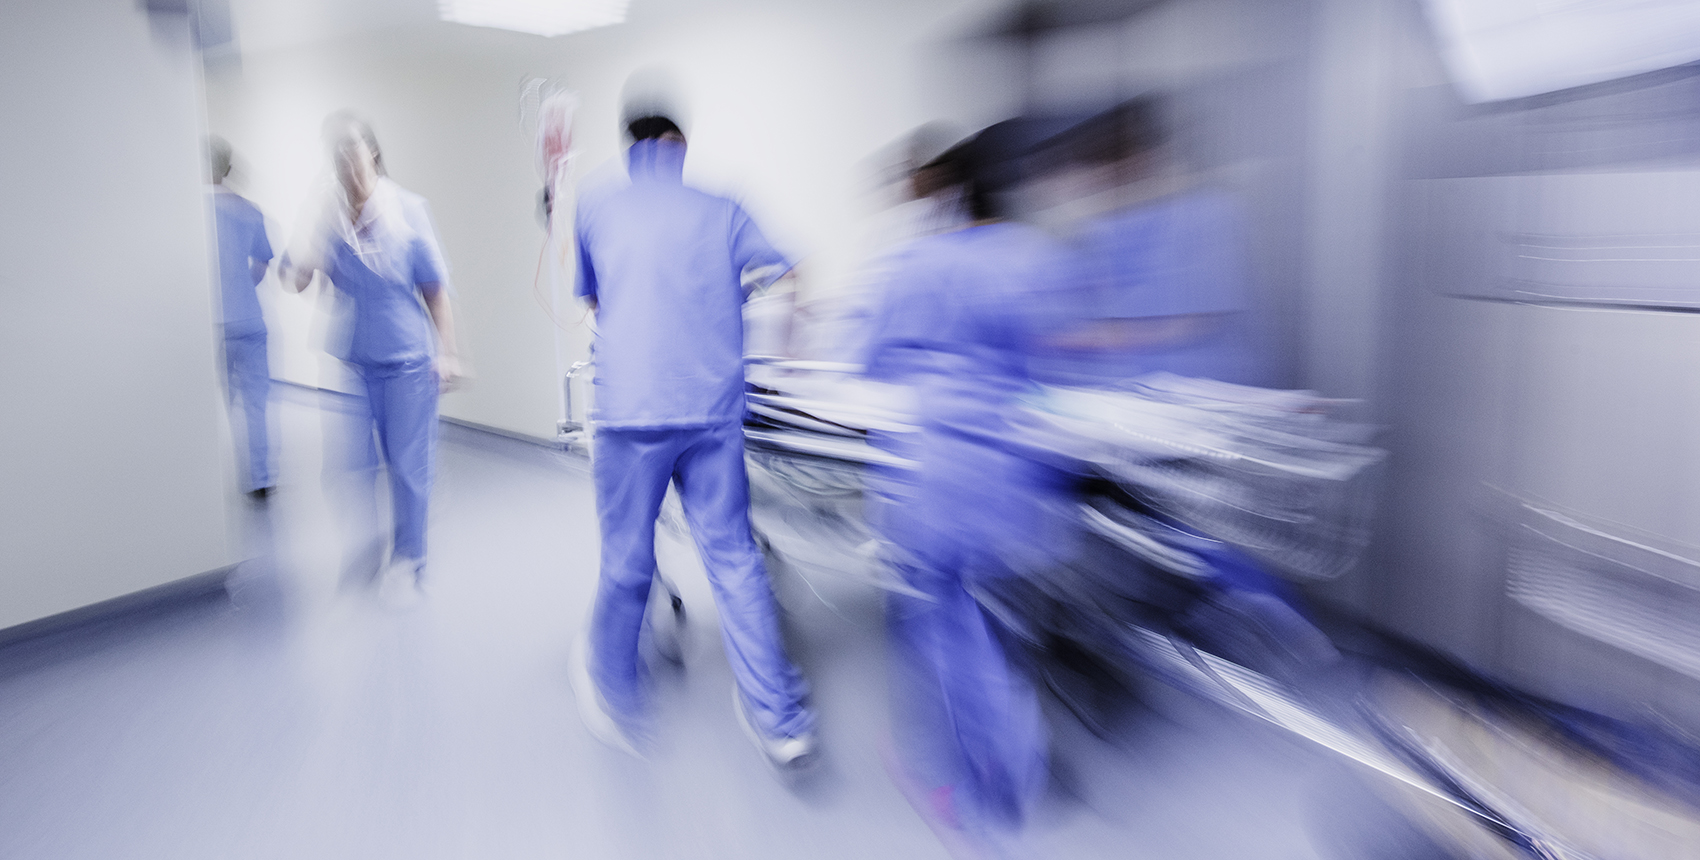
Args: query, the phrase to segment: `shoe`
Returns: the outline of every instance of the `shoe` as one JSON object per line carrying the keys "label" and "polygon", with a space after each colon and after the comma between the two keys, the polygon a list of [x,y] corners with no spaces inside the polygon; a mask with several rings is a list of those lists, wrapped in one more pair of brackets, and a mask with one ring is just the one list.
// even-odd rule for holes
{"label": "shoe", "polygon": [[404,558],[392,560],[381,575],[378,585],[378,597],[380,602],[387,607],[398,610],[410,609],[422,602],[424,597],[421,586],[420,575],[423,562]]}
{"label": "shoe", "polygon": [[952,860],[997,860],[1006,856],[996,841],[977,829],[966,826],[957,809],[956,786],[947,785],[925,788],[898,756],[889,737],[879,744],[880,758],[893,784],[915,812],[933,833]]}
{"label": "shoe", "polygon": [[267,486],[254,489],[245,493],[246,497],[252,502],[259,504],[266,502],[271,494],[275,491],[273,487]]}
{"label": "shoe", "polygon": [[645,758],[611,712],[596,685],[590,671],[590,647],[587,633],[578,640],[574,647],[570,662],[569,683],[573,691],[581,721],[594,738],[610,748],[641,760]]}
{"label": "shoe", "polygon": [[745,734],[761,754],[772,769],[783,774],[797,773],[808,769],[818,762],[819,756],[818,741],[813,732],[800,736],[770,736],[758,729],[749,715],[740,689],[733,683],[733,702],[739,722]]}

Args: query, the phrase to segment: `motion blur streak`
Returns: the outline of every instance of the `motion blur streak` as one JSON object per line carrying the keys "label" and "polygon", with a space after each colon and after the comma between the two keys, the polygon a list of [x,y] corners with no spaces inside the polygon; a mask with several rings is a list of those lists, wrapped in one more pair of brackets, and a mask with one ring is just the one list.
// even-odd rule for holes
{"label": "motion blur streak", "polygon": [[520,7],[396,0],[297,5],[269,0],[17,1],[1,29],[0,250],[8,264],[0,352],[9,370],[0,443],[0,858],[1094,858],[1677,858],[1700,846],[1700,401],[1691,361],[1700,315],[1700,12],[1677,0],[757,0],[555,3],[541,21]]}

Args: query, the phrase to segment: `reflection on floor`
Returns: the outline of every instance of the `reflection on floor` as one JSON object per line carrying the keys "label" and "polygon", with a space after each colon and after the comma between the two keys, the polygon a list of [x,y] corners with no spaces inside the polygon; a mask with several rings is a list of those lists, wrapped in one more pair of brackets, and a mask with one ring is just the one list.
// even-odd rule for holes
{"label": "reflection on floor", "polygon": [[[83,858],[923,858],[947,855],[888,780],[878,754],[887,733],[878,595],[846,582],[819,594],[781,581],[795,655],[812,680],[828,749],[828,764],[814,781],[791,792],[772,778],[735,726],[710,596],[687,547],[666,538],[661,550],[692,611],[693,637],[686,671],[660,674],[663,749],[643,765],[600,747],[578,724],[566,682],[566,655],[593,590],[597,541],[589,481],[581,462],[463,430],[445,432],[431,534],[431,594],[423,607],[400,615],[337,592],[338,524],[320,490],[320,412],[314,399],[296,391],[281,402],[283,486],[264,512],[242,512],[251,551],[274,545],[276,563],[245,568],[235,603],[214,601],[118,629],[95,631],[51,659],[0,652],[0,857],[28,860]],[[1057,715],[1057,784],[1022,853],[1057,858],[1240,858],[1426,857],[1419,839],[1335,760],[1311,747],[1204,703],[1155,689],[1115,744],[1099,741]]]}

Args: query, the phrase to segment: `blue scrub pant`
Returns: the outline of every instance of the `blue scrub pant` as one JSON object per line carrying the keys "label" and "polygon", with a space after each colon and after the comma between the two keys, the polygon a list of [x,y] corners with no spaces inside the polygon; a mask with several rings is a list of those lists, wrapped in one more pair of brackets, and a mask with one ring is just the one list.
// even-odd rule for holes
{"label": "blue scrub pant", "polygon": [[777,736],[800,736],[812,730],[813,717],[803,703],[808,690],[801,674],[783,651],[775,602],[760,551],[752,537],[742,426],[734,422],[715,426],[645,430],[602,429],[596,433],[594,474],[601,531],[600,579],[591,626],[591,673],[609,707],[618,714],[632,719],[644,714],[644,674],[639,654],[639,640],[655,567],[655,522],[670,482],[677,485],[689,525],[718,603],[725,650],[751,719],[764,731]]}
{"label": "blue scrub pant", "polygon": [[259,332],[224,338],[227,395],[233,408],[239,404],[242,412],[241,429],[236,431],[236,446],[239,452],[242,490],[246,492],[275,486],[271,469],[267,411],[270,385],[266,331],[262,328]]}
{"label": "blue scrub pant", "polygon": [[895,740],[915,779],[963,825],[1017,826],[1044,788],[1047,772],[1047,734],[1033,687],[1010,663],[998,626],[966,588],[960,567],[929,564],[897,564],[897,572],[905,583],[926,595],[926,599],[893,592],[887,599],[887,625],[894,652],[891,668]]}
{"label": "blue scrub pant", "polygon": [[881,530],[893,543],[895,573],[925,598],[895,593],[888,598],[887,626],[891,642],[895,740],[918,781],[965,826],[1016,826],[1042,793],[1048,774],[1048,735],[1032,684],[1011,661],[1003,628],[974,597],[977,588],[1018,574],[1012,564],[1027,567],[1063,550],[1064,542],[1045,506],[1057,493],[1057,478],[1042,466],[1003,451],[928,434],[920,444],[922,468],[887,505]]}
{"label": "blue scrub pant", "polygon": [[350,465],[364,486],[374,487],[380,456],[387,467],[393,511],[392,559],[425,560],[428,503],[433,483],[438,425],[439,380],[430,358],[396,365],[354,365],[366,389],[350,422],[353,434]]}

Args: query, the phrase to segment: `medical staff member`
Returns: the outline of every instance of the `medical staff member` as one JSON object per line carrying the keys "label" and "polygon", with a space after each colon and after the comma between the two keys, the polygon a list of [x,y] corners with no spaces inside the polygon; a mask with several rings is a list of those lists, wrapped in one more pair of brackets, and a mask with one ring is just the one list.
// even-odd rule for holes
{"label": "medical staff member", "polygon": [[1069,483],[1066,473],[1038,453],[1022,449],[1013,427],[1017,397],[1029,388],[1028,352],[1041,334],[1044,309],[1051,297],[1057,251],[1038,230],[1003,220],[999,194],[1014,182],[1013,163],[1023,137],[1022,123],[995,125],[941,155],[933,164],[960,192],[972,220],[959,229],[918,239],[894,260],[865,358],[867,377],[912,388],[921,430],[913,437],[876,443],[916,462],[911,477],[877,484],[887,496],[877,508],[876,526],[889,544],[894,573],[915,593],[892,593],[886,617],[893,648],[895,775],[911,802],[948,843],[965,841],[980,850],[1017,829],[1042,792],[1047,775],[1047,735],[1032,686],[1005,645],[1010,633],[976,598],[1004,580],[1036,570],[1067,549],[1067,530],[1058,515]]}
{"label": "medical staff member", "polygon": [[236,447],[245,454],[241,467],[241,490],[257,502],[265,500],[274,486],[268,428],[269,374],[266,327],[256,290],[263,279],[273,255],[261,212],[254,204],[224,186],[233,162],[229,144],[215,137],[208,140],[220,291],[227,394],[232,406],[241,404],[243,420]]}
{"label": "medical staff member", "polygon": [[[378,453],[387,466],[394,514],[390,557],[379,584],[385,598],[405,603],[418,597],[423,580],[426,556],[425,536],[429,498],[434,477],[438,395],[459,377],[453,319],[437,254],[410,222],[395,190],[380,181],[372,148],[354,125],[344,124],[328,129],[338,193],[314,231],[301,260],[288,260],[293,288],[304,291],[316,270],[323,273],[337,292],[345,335],[335,351],[355,370],[364,388],[361,411],[351,423],[351,438],[343,441],[356,453],[369,452],[370,459],[356,465],[367,473],[376,473]],[[374,430],[378,446],[371,450]]]}
{"label": "medical staff member", "polygon": [[445,257],[431,216],[428,201],[422,196],[403,187],[389,176],[380,145],[369,123],[351,112],[340,111],[328,117],[323,126],[325,139],[330,139],[342,133],[356,134],[366,143],[372,154],[379,187],[386,189],[384,193],[392,195],[409,227],[424,241],[441,278],[440,284],[452,301],[455,295],[450,268]]}
{"label": "medical staff member", "polygon": [[772,766],[790,772],[815,760],[817,748],[813,713],[805,705],[806,683],[783,649],[774,597],[749,521],[742,420],[744,414],[743,319],[746,286],[779,277],[790,267],[736,202],[687,187],[681,179],[687,144],[677,124],[663,116],[643,116],[628,122],[627,177],[580,193],[575,226],[579,269],[576,291],[596,314],[594,473],[602,540],[599,584],[587,640],[580,650],[574,687],[585,723],[604,743],[636,753],[648,716],[639,639],[654,571],[654,524],[669,483],[675,484],[719,606],[724,646],[735,678],[734,705],[746,732]]}
{"label": "medical staff member", "polygon": [[1158,372],[1251,385],[1266,384],[1269,371],[1256,346],[1258,338],[1249,310],[1250,275],[1246,255],[1247,239],[1242,208],[1232,194],[1207,187],[1183,170],[1171,147],[1162,101],[1146,95],[1118,105],[1079,124],[1044,146],[1050,154],[1068,163],[1059,173],[1089,176],[1087,200],[1104,205],[1071,227],[1078,295],[1072,296],[1080,324],[1060,334],[1042,365],[1046,381],[1080,385],[1113,385],[1142,374]]}

